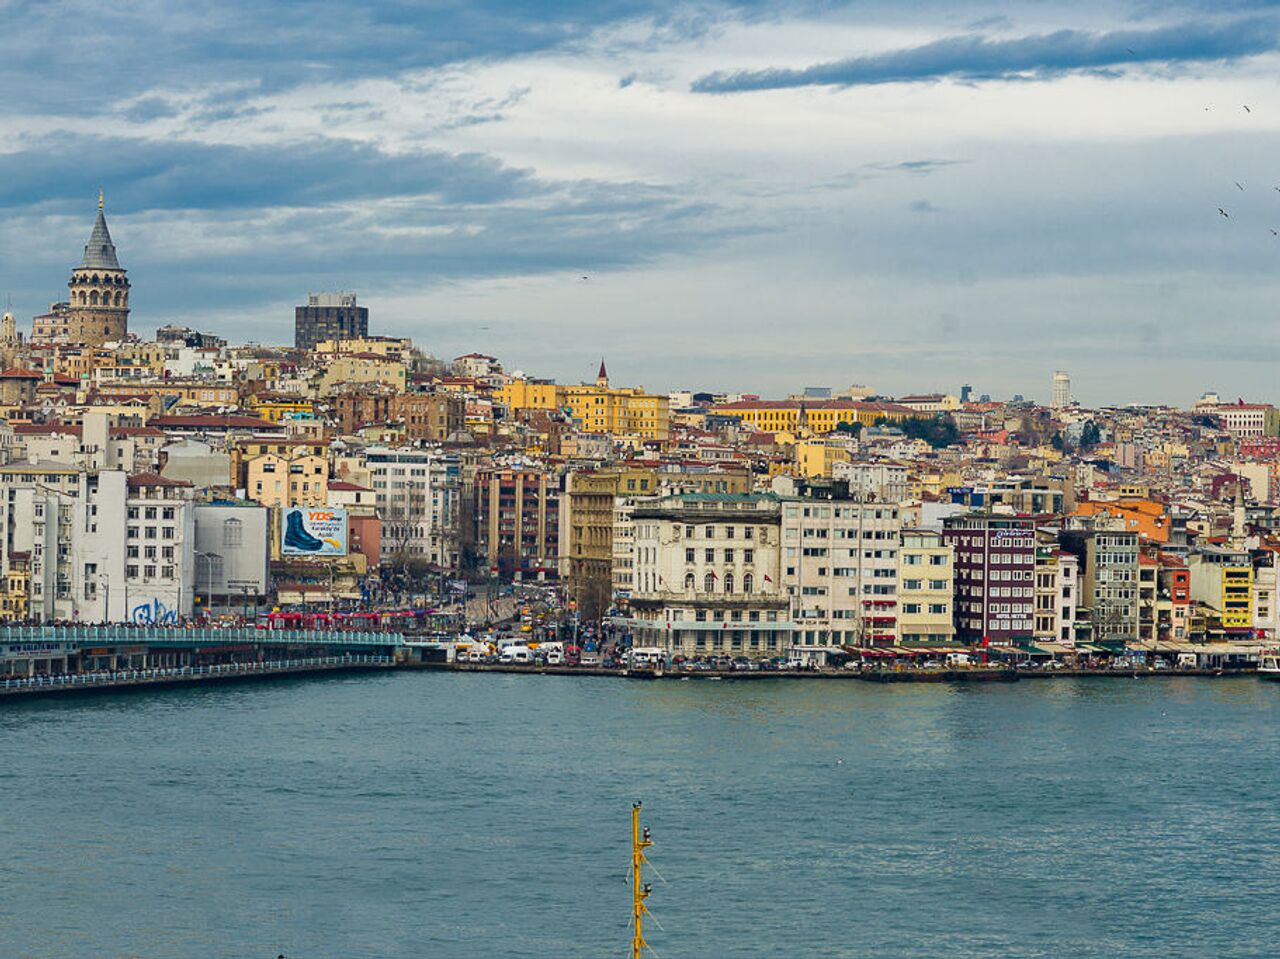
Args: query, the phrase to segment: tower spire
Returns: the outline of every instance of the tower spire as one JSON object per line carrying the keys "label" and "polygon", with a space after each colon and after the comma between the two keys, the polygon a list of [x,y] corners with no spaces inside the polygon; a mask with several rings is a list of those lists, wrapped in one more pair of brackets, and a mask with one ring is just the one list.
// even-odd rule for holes
{"label": "tower spire", "polygon": [[99,190],[98,207],[99,211],[102,211],[104,208],[104,191],[101,186]]}

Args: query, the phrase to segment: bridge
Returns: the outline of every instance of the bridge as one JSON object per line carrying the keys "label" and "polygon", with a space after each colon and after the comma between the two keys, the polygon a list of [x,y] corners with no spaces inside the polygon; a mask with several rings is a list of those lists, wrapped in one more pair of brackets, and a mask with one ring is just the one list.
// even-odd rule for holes
{"label": "bridge", "polygon": [[236,645],[333,647],[338,648],[398,648],[406,645],[406,636],[397,632],[329,630],[298,630],[242,628],[212,629],[208,628],[101,626],[73,624],[64,626],[15,626],[0,628],[0,654],[6,648],[57,644],[64,649],[83,649],[122,646],[150,646],[170,649]]}

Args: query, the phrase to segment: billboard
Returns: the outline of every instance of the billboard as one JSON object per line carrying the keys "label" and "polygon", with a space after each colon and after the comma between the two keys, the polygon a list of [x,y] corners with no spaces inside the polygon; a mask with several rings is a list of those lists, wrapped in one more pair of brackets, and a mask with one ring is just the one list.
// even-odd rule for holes
{"label": "billboard", "polygon": [[291,507],[284,510],[281,531],[281,556],[346,556],[348,551],[348,520],[346,510],[323,507]]}

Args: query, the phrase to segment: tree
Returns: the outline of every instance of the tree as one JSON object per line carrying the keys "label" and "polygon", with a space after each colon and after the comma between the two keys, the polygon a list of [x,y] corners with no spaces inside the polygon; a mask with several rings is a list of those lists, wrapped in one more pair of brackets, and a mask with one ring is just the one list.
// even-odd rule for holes
{"label": "tree", "polygon": [[1094,421],[1090,420],[1083,427],[1079,445],[1082,450],[1088,449],[1099,444],[1102,439],[1100,429]]}
{"label": "tree", "polygon": [[910,417],[894,423],[884,416],[876,419],[876,425],[890,425],[900,430],[910,438],[923,440],[936,449],[954,445],[960,441],[960,434],[953,418],[949,415],[940,413],[932,417]]}
{"label": "tree", "polygon": [[1055,431],[1051,440],[1051,444],[1054,449],[1060,452],[1064,451],[1066,445],[1063,437],[1061,431]]}
{"label": "tree", "polygon": [[836,425],[835,432],[842,433],[850,433],[857,437],[863,429],[863,424],[859,421],[852,422],[841,422]]}

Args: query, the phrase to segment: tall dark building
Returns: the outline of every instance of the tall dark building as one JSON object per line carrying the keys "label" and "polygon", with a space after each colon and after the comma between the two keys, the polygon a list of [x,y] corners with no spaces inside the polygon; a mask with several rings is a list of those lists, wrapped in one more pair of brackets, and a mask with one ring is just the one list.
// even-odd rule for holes
{"label": "tall dark building", "polygon": [[1030,638],[1034,633],[1033,610],[1035,562],[1035,520],[1029,517],[976,513],[944,518],[943,539],[955,549],[955,596],[954,613],[957,638],[967,643],[988,642],[995,645],[1008,645],[1021,638]]}
{"label": "tall dark building", "polygon": [[312,293],[308,295],[308,305],[295,307],[295,348],[311,350],[321,341],[363,338],[368,335],[368,309],[357,306],[355,293],[338,292],[334,293]]}

